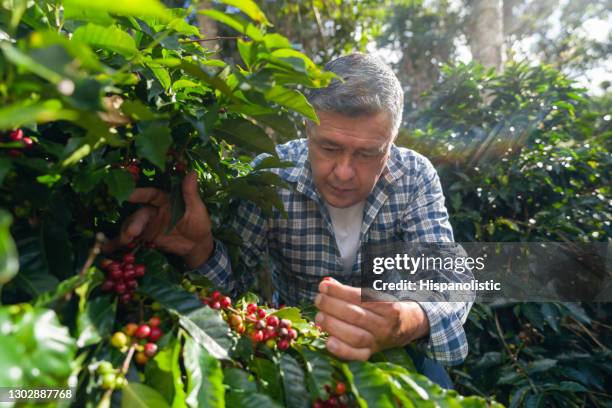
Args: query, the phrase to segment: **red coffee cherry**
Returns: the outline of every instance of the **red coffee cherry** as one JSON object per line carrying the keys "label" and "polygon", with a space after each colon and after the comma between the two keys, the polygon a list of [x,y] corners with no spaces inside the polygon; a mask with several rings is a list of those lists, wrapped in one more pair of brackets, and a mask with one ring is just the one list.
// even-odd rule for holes
{"label": "red coffee cherry", "polygon": [[257,310],[257,304],[251,303],[250,302],[247,306],[247,312],[248,314],[252,314],[256,312]]}
{"label": "red coffee cherry", "polygon": [[9,137],[11,141],[18,141],[22,140],[24,135],[22,130],[21,129],[17,129],[11,132],[10,131]]}
{"label": "red coffee cherry", "polygon": [[298,335],[298,332],[294,329],[289,329],[288,332],[288,338],[292,340],[293,340],[297,339]]}
{"label": "red coffee cherry", "polygon": [[226,308],[230,307],[232,303],[230,298],[226,296],[223,296],[220,301],[220,305],[222,308]]}
{"label": "red coffee cherry", "polygon": [[335,389],[335,393],[338,395],[342,395],[346,393],[346,384],[342,382],[337,382]]}
{"label": "red coffee cherry", "polygon": [[278,342],[278,346],[280,350],[286,350],[290,347],[290,343],[288,340],[284,339],[283,339]]}
{"label": "red coffee cherry", "polygon": [[153,327],[157,327],[161,324],[161,320],[159,317],[155,316],[154,316],[150,318],[148,324],[149,322],[149,326]]}
{"label": "red coffee cherry", "polygon": [[279,326],[280,321],[278,317],[273,315],[272,316],[268,316],[266,320],[267,325],[271,327],[275,327]]}
{"label": "red coffee cherry", "polygon": [[138,328],[135,333],[135,337],[142,339],[149,337],[151,333],[151,328],[148,324],[143,324],[138,327]]}
{"label": "red coffee cherry", "polygon": [[259,309],[258,307],[257,312],[259,318],[264,318],[267,314],[265,310],[260,308]]}
{"label": "red coffee cherry", "polygon": [[146,269],[145,265],[140,264],[136,264],[134,267],[135,272],[137,277],[141,277],[145,275]]}
{"label": "red coffee cherry", "polygon": [[156,353],[158,349],[157,345],[151,342],[144,344],[144,353],[149,357],[153,357]]}
{"label": "red coffee cherry", "polygon": [[255,343],[258,343],[264,340],[264,335],[263,331],[259,330],[255,330],[257,331],[252,332],[250,336],[251,340]]}
{"label": "red coffee cherry", "polygon": [[130,253],[128,253],[123,256],[123,261],[127,264],[133,264],[135,260],[135,258],[134,254]]}
{"label": "red coffee cherry", "polygon": [[163,334],[162,330],[158,327],[151,327],[151,330],[149,335],[148,338],[150,341],[155,342],[159,340],[162,336]]}
{"label": "red coffee cherry", "polygon": [[124,294],[127,289],[126,285],[122,282],[118,282],[115,286],[115,292],[119,294]]}
{"label": "red coffee cherry", "polygon": [[105,280],[101,287],[102,290],[105,291],[111,291],[114,287],[114,282],[111,280]]}

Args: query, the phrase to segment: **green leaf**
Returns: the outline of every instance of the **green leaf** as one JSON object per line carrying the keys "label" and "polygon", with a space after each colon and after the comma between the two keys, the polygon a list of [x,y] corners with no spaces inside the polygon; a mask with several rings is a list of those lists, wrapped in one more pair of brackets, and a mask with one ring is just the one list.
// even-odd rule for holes
{"label": "green leaf", "polygon": [[396,407],[391,397],[392,391],[383,374],[380,369],[368,362],[353,361],[347,364],[342,364],[343,371],[349,380],[352,389],[360,402],[372,407]]}
{"label": "green leaf", "polygon": [[134,180],[131,174],[122,169],[111,169],[105,177],[105,182],[108,187],[109,193],[121,203],[129,198],[135,186]]}
{"label": "green leaf", "polygon": [[111,2],[103,0],[64,0],[63,5],[65,9],[71,9],[73,14],[77,11],[84,11],[89,13],[94,12],[104,12],[112,14],[116,14],[125,16],[146,17],[154,17],[164,21],[170,21],[173,15],[164,7],[162,3],[157,0],[141,0],[119,1]]}
{"label": "green leaf", "polygon": [[33,298],[39,296],[45,292],[51,291],[55,289],[59,283],[58,279],[50,274],[42,248],[42,243],[39,237],[35,236],[30,236],[21,238],[16,241],[19,255],[19,263],[20,267],[19,272],[14,278],[11,283],[22,289]]}
{"label": "green leaf", "polygon": [[163,171],[165,170],[166,158],[166,154],[172,142],[169,128],[167,126],[159,125],[150,125],[135,137],[136,148],[139,156],[147,159]]}
{"label": "green leaf", "polygon": [[48,99],[47,101],[34,103],[21,101],[7,106],[0,107],[0,130],[10,130],[21,126],[25,124],[50,122],[58,120],[76,120],[78,116],[77,112],[63,109],[60,100]]}
{"label": "green leaf", "polygon": [[224,397],[223,374],[219,361],[210,355],[195,341],[191,337],[186,337],[184,346],[183,357],[188,380],[186,404],[191,407],[225,407]]}
{"label": "green leaf", "polygon": [[267,25],[271,25],[267,19],[265,15],[258,6],[253,0],[219,0],[223,3],[238,9],[255,21]]}
{"label": "green leaf", "polygon": [[219,312],[207,307],[203,307],[194,311],[187,315],[179,315],[179,324],[212,356],[218,359],[229,360],[228,350],[232,347],[233,343],[229,333],[230,333],[228,325],[221,317]]}
{"label": "green leaf", "polygon": [[110,336],[115,319],[116,311],[116,304],[111,298],[111,296],[101,296],[90,299],[86,299],[82,302],[85,306],[84,310],[80,311],[77,320],[77,329],[78,335],[77,346],[81,348],[100,342],[105,336]]}
{"label": "green leaf", "polygon": [[15,244],[10,232],[10,226],[12,222],[12,217],[8,213],[1,209],[0,210],[0,287],[12,279],[17,273],[19,266],[17,251]]}
{"label": "green leaf", "polygon": [[272,361],[258,357],[254,357],[249,368],[254,372],[256,377],[266,393],[268,395],[278,402],[284,402],[282,381],[279,374],[279,367]]}
{"label": "green leaf", "polygon": [[21,387],[50,387],[65,386],[72,369],[71,365],[75,355],[76,348],[74,339],[70,336],[67,328],[61,325],[54,311],[40,308],[35,308],[27,304],[0,307],[0,381],[3,385],[16,383]]}
{"label": "green leaf", "polygon": [[247,36],[256,41],[263,41],[263,33],[253,24],[237,16],[232,16],[216,10],[208,9],[210,10],[202,10],[197,12],[212,19],[222,23]]}
{"label": "green leaf", "polygon": [[185,213],[185,203],[182,191],[182,180],[173,178],[170,196],[171,210],[171,217],[170,222],[165,233],[169,233],[183,217]]}
{"label": "green leaf", "polygon": [[99,48],[115,52],[122,55],[127,58],[133,57],[138,51],[135,41],[129,34],[115,26],[101,26],[90,23],[76,29],[73,35],[74,39],[89,45],[94,49]]}
{"label": "green leaf", "polygon": [[186,314],[201,309],[202,305],[197,296],[184,290],[181,286],[155,276],[153,272],[146,274],[140,281],[138,292],[143,294],[153,299],[161,304],[164,308],[180,314]]}
{"label": "green leaf", "polygon": [[281,405],[266,395],[254,392],[247,392],[232,390],[227,394],[226,399],[227,407],[246,408],[281,408]]}
{"label": "green leaf", "polygon": [[296,90],[286,88],[276,85],[264,94],[266,100],[271,101],[299,113],[318,124],[319,122],[314,109],[307,100],[305,96]]}
{"label": "green leaf", "polygon": [[314,351],[306,347],[302,347],[297,350],[302,356],[306,368],[307,378],[309,385],[309,389],[313,398],[321,398],[326,399],[327,395],[325,388],[326,385],[330,386],[332,385],[333,367],[329,358],[322,352]]}
{"label": "green leaf", "polygon": [[526,370],[529,374],[546,371],[553,367],[557,364],[557,360],[544,358],[533,362],[526,366]]}
{"label": "green leaf", "polygon": [[172,401],[172,408],[180,408],[188,406],[185,403],[186,395],[184,389],[181,356],[182,345],[181,339],[186,335],[180,330],[177,338],[173,339],[172,343],[157,352],[151,362],[145,366],[145,372],[146,384],[159,391],[165,397],[167,401]]}
{"label": "green leaf", "polygon": [[142,384],[132,382],[128,382],[122,391],[121,408],[147,408],[151,407],[162,408],[170,408],[168,404],[161,394],[154,389]]}
{"label": "green leaf", "polygon": [[301,366],[289,353],[283,353],[280,360],[280,369],[285,391],[285,397],[286,407],[293,408],[310,407],[309,395],[305,385],[305,376]]}
{"label": "green leaf", "polygon": [[243,118],[232,118],[222,121],[220,125],[215,128],[216,133],[230,143],[257,153],[265,152],[270,153],[275,153],[275,149],[274,144],[262,128]]}
{"label": "green leaf", "polygon": [[254,381],[249,379],[249,373],[239,368],[230,367],[223,370],[223,381],[230,389],[235,390],[240,390],[250,392],[257,392],[257,385]]}

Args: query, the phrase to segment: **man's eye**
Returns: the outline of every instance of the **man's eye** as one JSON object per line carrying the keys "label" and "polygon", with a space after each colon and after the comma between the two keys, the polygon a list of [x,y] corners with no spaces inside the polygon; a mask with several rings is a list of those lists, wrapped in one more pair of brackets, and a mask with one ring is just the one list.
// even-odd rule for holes
{"label": "man's eye", "polygon": [[322,146],[323,150],[328,151],[337,151],[338,149],[334,147],[328,146]]}

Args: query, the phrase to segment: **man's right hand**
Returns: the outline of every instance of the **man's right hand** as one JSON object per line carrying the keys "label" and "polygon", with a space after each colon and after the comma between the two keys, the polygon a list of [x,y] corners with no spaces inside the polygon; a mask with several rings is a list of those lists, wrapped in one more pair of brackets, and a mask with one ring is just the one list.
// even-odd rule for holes
{"label": "man's right hand", "polygon": [[144,204],[144,206],[134,213],[122,224],[119,237],[107,243],[103,248],[104,252],[112,252],[133,242],[151,242],[159,249],[181,256],[189,268],[195,268],[209,259],[214,247],[210,217],[207,210],[198,193],[197,176],[196,172],[190,172],[185,177],[182,184],[182,190],[185,203],[185,212],[182,218],[171,231],[166,234],[171,218],[171,205],[168,193],[154,188],[136,188],[129,198],[128,202]]}

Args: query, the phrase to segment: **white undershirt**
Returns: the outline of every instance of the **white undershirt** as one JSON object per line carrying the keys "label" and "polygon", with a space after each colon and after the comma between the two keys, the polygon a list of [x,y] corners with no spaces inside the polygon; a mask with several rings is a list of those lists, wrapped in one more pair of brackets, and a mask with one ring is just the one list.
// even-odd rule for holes
{"label": "white undershirt", "polygon": [[335,237],[343,262],[345,273],[349,273],[352,269],[359,247],[360,232],[363,219],[363,215],[365,204],[365,200],[350,207],[344,208],[339,208],[333,207],[326,203],[327,208],[331,219]]}

